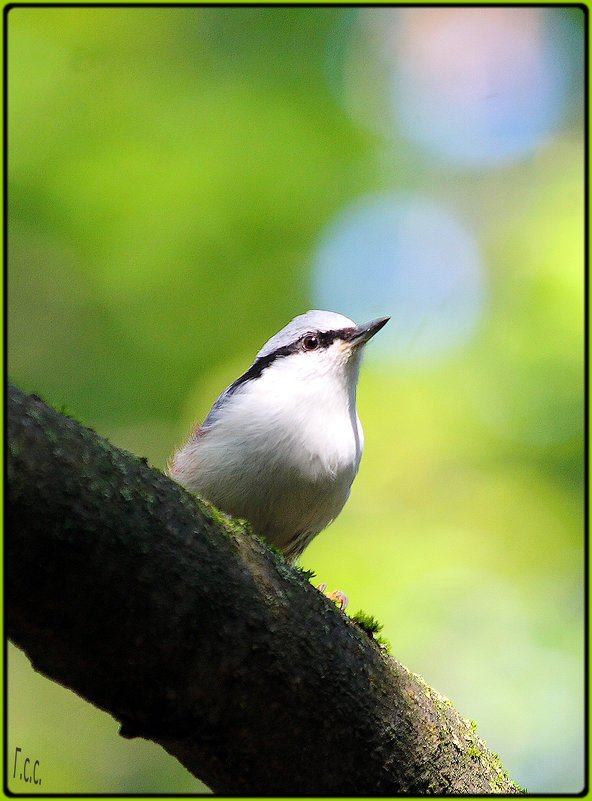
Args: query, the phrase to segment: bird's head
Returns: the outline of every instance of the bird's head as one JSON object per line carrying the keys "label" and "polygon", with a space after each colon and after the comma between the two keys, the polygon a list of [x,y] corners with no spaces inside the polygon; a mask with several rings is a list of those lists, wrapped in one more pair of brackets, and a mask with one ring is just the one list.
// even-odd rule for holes
{"label": "bird's head", "polygon": [[298,316],[271,338],[258,353],[252,368],[264,369],[268,367],[291,373],[301,380],[338,380],[344,384],[356,383],[359,366],[364,346],[391,318],[385,317],[360,325],[340,314],[328,311],[313,310]]}

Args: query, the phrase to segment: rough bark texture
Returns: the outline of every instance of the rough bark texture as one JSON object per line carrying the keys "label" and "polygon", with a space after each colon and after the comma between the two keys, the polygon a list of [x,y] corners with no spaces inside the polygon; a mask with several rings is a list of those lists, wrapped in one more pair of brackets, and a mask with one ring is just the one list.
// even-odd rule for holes
{"label": "rough bark texture", "polygon": [[88,429],[48,408],[43,402],[10,386],[8,393],[8,478],[6,544],[6,623],[9,637],[26,652],[36,670],[66,686],[122,722],[124,733],[152,738],[218,793],[275,794],[515,793],[520,791],[453,706],[384,652],[296,570],[237,525],[227,521],[143,461],[117,449]]}

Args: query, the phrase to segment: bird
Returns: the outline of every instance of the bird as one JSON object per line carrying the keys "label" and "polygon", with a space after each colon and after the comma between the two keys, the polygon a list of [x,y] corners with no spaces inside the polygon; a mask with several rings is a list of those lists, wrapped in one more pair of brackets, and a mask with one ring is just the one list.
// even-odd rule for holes
{"label": "bird", "polygon": [[219,395],[202,424],[195,427],[184,445],[174,453],[167,469],[171,478],[231,516],[248,520],[254,532],[282,551],[287,562],[295,563],[309,543],[339,515],[347,500],[362,457],[364,438],[356,407],[356,391],[364,346],[391,318],[383,317],[362,325],[337,312],[312,310],[298,316],[268,340],[259,351],[250,367]]}

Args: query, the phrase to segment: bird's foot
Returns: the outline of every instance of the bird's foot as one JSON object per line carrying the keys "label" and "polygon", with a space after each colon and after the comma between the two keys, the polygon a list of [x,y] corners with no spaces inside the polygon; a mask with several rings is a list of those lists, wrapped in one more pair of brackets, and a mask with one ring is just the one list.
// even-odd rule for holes
{"label": "bird's foot", "polygon": [[348,596],[340,590],[336,590],[327,594],[326,589],[326,583],[322,583],[316,588],[321,592],[330,600],[334,602],[342,611],[345,610],[348,604]]}

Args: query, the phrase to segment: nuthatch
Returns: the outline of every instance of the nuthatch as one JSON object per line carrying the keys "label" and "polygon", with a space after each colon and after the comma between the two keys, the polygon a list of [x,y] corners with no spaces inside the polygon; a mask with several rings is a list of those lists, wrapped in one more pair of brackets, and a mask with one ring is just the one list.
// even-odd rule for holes
{"label": "nuthatch", "polygon": [[282,550],[289,561],[295,561],[312,539],[338,516],[346,501],[359,466],[363,448],[363,433],[356,409],[356,391],[363,346],[390,320],[387,316],[359,326],[345,316],[332,312],[314,310],[298,316],[268,341],[259,352],[250,368],[219,396],[202,425],[196,428],[186,443],[174,456],[170,469],[170,476],[190,491],[203,497],[228,514],[248,520],[254,531]]}

